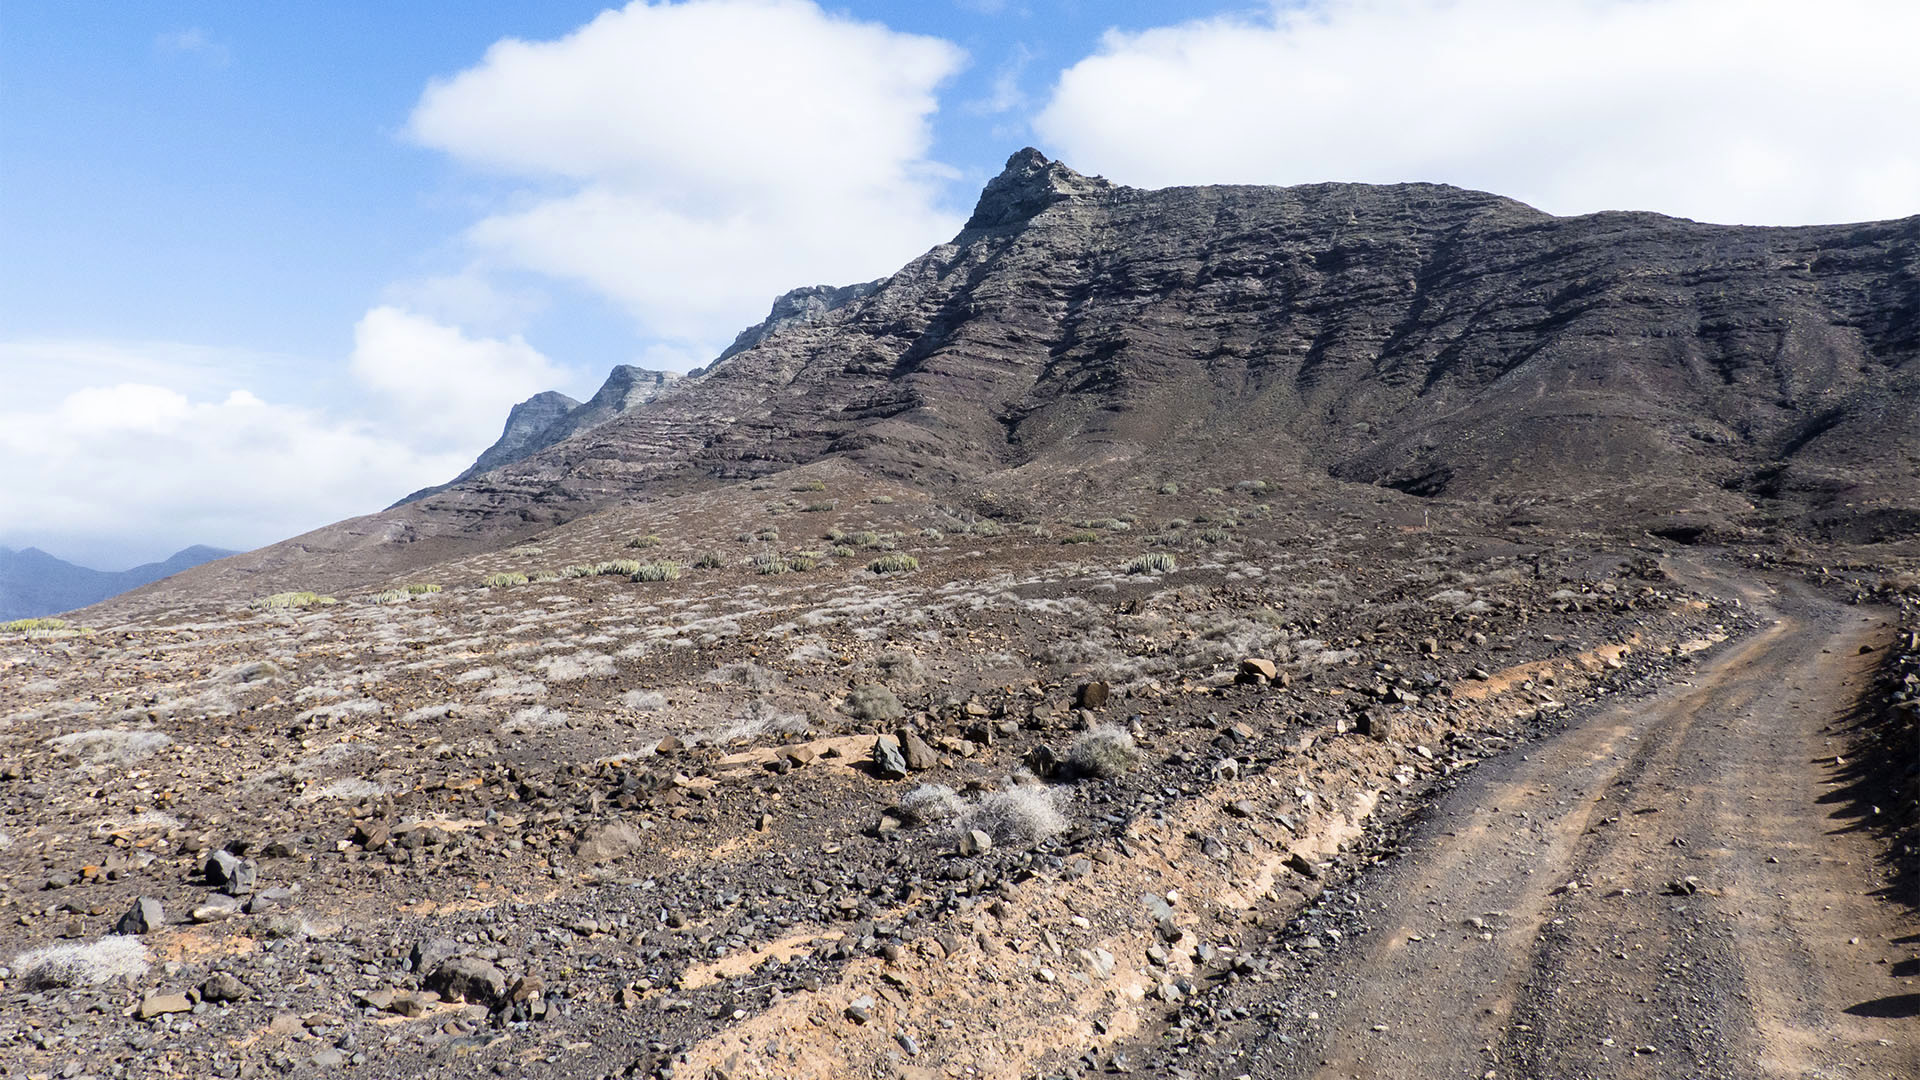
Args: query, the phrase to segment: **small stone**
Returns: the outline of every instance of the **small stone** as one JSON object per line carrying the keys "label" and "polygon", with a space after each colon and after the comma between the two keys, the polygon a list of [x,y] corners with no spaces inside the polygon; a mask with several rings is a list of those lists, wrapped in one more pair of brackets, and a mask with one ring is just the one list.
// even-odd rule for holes
{"label": "small stone", "polygon": [[917,733],[910,729],[902,729],[897,734],[904,763],[910,771],[923,771],[935,767],[938,763],[938,754]]}
{"label": "small stone", "polygon": [[387,845],[391,837],[391,828],[385,821],[373,820],[356,825],[352,838],[354,843],[366,850],[377,850]]}
{"label": "small stone", "polygon": [[221,850],[214,853],[205,864],[204,873],[209,882],[233,897],[245,895],[253,890],[257,881],[258,867],[253,860],[241,858],[229,851]]}
{"label": "small stone", "polygon": [[425,987],[448,1001],[465,1001],[490,1006],[500,999],[507,987],[506,976],[496,967],[480,957],[468,955],[455,957],[442,962],[434,968],[425,981]]}
{"label": "small stone", "polygon": [[958,848],[959,854],[964,857],[975,857],[991,850],[993,843],[991,836],[982,830],[974,829],[965,832],[960,838]]}
{"label": "small stone", "polygon": [[848,1005],[844,1011],[846,1018],[855,1023],[864,1025],[869,1022],[874,1002],[873,997],[864,995]]}
{"label": "small stone", "polygon": [[165,921],[164,910],[159,900],[149,897],[140,897],[132,906],[117,922],[114,932],[124,935],[142,935],[155,931],[163,926]]}
{"label": "small stone", "polygon": [[145,997],[136,1008],[136,1017],[142,1020],[149,1020],[164,1015],[190,1012],[193,1006],[191,1002],[184,993],[156,993]]}
{"label": "small stone", "polygon": [[1109,685],[1102,680],[1081,684],[1077,689],[1075,697],[1075,707],[1089,710],[1103,708],[1108,702],[1110,695]]}
{"label": "small stone", "polygon": [[238,978],[227,972],[216,972],[203,983],[200,989],[201,999],[215,1003],[244,1001],[250,994],[249,989]]}
{"label": "small stone", "polygon": [[194,923],[207,923],[227,918],[241,911],[241,903],[235,898],[218,894],[208,896],[206,901],[191,910],[190,917]]}
{"label": "small stone", "polygon": [[1257,811],[1253,804],[1247,800],[1236,800],[1226,807],[1227,812],[1233,816],[1240,818],[1251,818],[1255,816]]}
{"label": "small stone", "polygon": [[1318,879],[1321,875],[1320,868],[1305,856],[1297,852],[1289,855],[1285,865],[1296,872],[1309,879]]}
{"label": "small stone", "polygon": [[672,736],[666,736],[657,743],[654,749],[654,753],[660,755],[669,755],[684,749],[684,743],[679,738]]}
{"label": "small stone", "polygon": [[876,740],[871,753],[871,758],[875,771],[882,779],[895,780],[905,779],[908,774],[908,768],[899,740],[891,735],[881,735]]}
{"label": "small stone", "polygon": [[1271,682],[1278,676],[1278,668],[1272,660],[1261,658],[1247,658],[1242,661],[1240,667],[1240,675],[1248,677],[1257,677]]}
{"label": "small stone", "polygon": [[293,890],[283,887],[276,887],[259,891],[246,902],[245,909],[247,914],[266,914],[290,904],[294,895]]}
{"label": "small stone", "polygon": [[447,936],[420,939],[413,947],[409,956],[409,966],[412,971],[422,975],[431,972],[442,962],[460,954],[461,950],[459,945]]}

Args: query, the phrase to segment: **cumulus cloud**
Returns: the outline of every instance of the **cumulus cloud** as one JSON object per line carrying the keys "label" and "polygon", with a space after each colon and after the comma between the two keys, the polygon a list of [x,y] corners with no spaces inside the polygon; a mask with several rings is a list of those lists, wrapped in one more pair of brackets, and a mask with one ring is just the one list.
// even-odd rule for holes
{"label": "cumulus cloud", "polygon": [[367,512],[419,486],[444,480],[468,463],[458,454],[429,454],[364,424],[334,420],[309,409],[269,404],[244,389],[217,399],[196,399],[167,387],[135,382],[78,389],[47,410],[0,411],[0,456],[10,480],[0,487],[0,520],[8,523],[9,543],[84,540],[95,550],[119,547],[149,558],[194,543],[249,547],[268,543],[341,518]]}
{"label": "cumulus cloud", "polygon": [[762,314],[771,297],[797,285],[852,282],[885,274],[956,230],[963,218],[940,204],[950,173],[928,157],[937,88],[964,64],[964,54],[950,43],[823,11],[808,0],[690,0],[684,3],[631,3],[555,41],[501,40],[477,65],[427,87],[407,124],[412,138],[479,169],[525,178],[529,189],[473,226],[468,236],[476,253],[496,266],[529,270],[578,283],[625,306],[646,336],[709,353]]}
{"label": "cumulus cloud", "polygon": [[1142,186],[1221,182],[1436,181],[1496,191],[1561,214],[1647,208],[1710,221],[1785,224],[1885,218],[1920,213],[1920,145],[1897,136],[1920,109],[1920,80],[1913,79],[1909,45],[1920,38],[1920,6],[1880,0],[1634,0],[1311,0],[1256,15],[1199,20],[1137,33],[1108,32],[1096,53],[1065,70],[1034,124],[1049,146],[1076,167]]}
{"label": "cumulus cloud", "polygon": [[[355,392],[344,410],[329,411],[312,404],[314,387],[285,383],[286,359],[161,343],[111,343],[53,340],[0,343],[0,365],[22,373],[26,390],[0,405],[0,469],[10,479],[0,487],[0,545],[37,544],[61,555],[105,565],[161,556],[193,542],[240,548],[264,545],[346,517],[372,512],[413,490],[454,477],[497,436],[509,406],[533,393],[565,384],[567,374],[520,338],[480,339],[403,308],[384,306],[370,310],[355,328],[355,345],[347,364]],[[242,384],[270,380],[276,369],[284,374],[276,390],[299,405],[274,403]]]}
{"label": "cumulus cloud", "polygon": [[517,335],[506,339],[468,337],[462,330],[397,307],[381,306],[368,311],[356,326],[349,368],[354,379],[377,394],[371,404],[400,421],[410,441],[430,447],[479,450],[497,434],[508,408],[515,402],[566,382],[569,375]]}

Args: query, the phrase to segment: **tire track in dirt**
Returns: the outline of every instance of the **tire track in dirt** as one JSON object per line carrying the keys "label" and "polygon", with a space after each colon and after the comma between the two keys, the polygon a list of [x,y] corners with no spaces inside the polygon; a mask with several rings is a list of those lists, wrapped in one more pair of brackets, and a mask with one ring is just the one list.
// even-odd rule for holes
{"label": "tire track in dirt", "polygon": [[1920,926],[1913,912],[1883,899],[1873,840],[1849,826],[1834,755],[1846,749],[1833,730],[1866,688],[1874,658],[1859,651],[1890,633],[1877,613],[1835,604],[1801,589],[1775,595],[1740,587],[1777,621],[1707,660],[1696,677],[1647,699],[1610,707],[1519,754],[1491,763],[1439,802],[1393,862],[1357,882],[1372,929],[1294,988],[1280,1023],[1216,1054],[1225,1075],[1311,1077],[1902,1077],[1920,1075],[1920,1037],[1891,1008],[1919,989],[1903,944]]}

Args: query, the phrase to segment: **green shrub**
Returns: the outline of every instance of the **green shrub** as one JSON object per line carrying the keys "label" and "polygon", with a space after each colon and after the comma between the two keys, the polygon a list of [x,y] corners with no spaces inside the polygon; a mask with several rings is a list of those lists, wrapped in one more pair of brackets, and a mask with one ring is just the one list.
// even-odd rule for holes
{"label": "green shrub", "polygon": [[1090,531],[1077,531],[1062,537],[1060,543],[1069,545],[1074,544],[1094,543],[1099,539],[1098,535]]}
{"label": "green shrub", "polygon": [[1255,493],[1266,491],[1268,486],[1264,480],[1253,479],[1249,480],[1243,480],[1233,485],[1236,491]]}
{"label": "green shrub", "polygon": [[71,627],[70,623],[63,619],[47,617],[37,617],[13,620],[0,624],[0,632],[21,632],[65,630]]}
{"label": "green shrub", "polygon": [[799,485],[794,486],[790,489],[796,492],[818,492],[827,490],[827,486],[823,481],[817,480],[811,480]]}
{"label": "green shrub", "polygon": [[1180,494],[1180,485],[1176,482],[1170,481],[1161,485],[1158,490],[1159,494],[1169,496]]}
{"label": "green shrub", "polygon": [[877,558],[868,564],[868,571],[878,574],[915,571],[919,569],[919,562],[913,555],[894,553]]}
{"label": "green shrub", "polygon": [[423,595],[439,593],[443,591],[442,586],[435,583],[412,583],[402,587],[404,591],[411,595]]}
{"label": "green shrub", "polygon": [[791,553],[786,556],[786,562],[791,570],[797,572],[804,572],[813,570],[818,566],[821,557],[819,553],[810,551],[799,551]]}
{"label": "green shrub", "polygon": [[566,579],[576,579],[594,576],[595,570],[593,566],[588,564],[575,564],[563,568],[559,573],[560,577]]}
{"label": "green shrub", "polygon": [[802,512],[811,513],[831,512],[835,509],[837,504],[833,501],[829,500],[810,503],[802,507]]}
{"label": "green shrub", "polygon": [[310,591],[291,591],[275,594],[254,600],[251,606],[261,610],[298,610],[318,606],[330,606],[338,602],[335,598],[318,594]]}
{"label": "green shrub", "polygon": [[484,585],[490,588],[503,588],[528,584],[530,579],[527,574],[515,572],[504,572],[490,575],[484,580]]}
{"label": "green shrub", "polygon": [[1228,542],[1231,538],[1231,534],[1228,530],[1218,527],[1210,527],[1201,531],[1197,535],[1202,542],[1215,545]]}
{"label": "green shrub", "polygon": [[1020,527],[1021,531],[1026,535],[1034,537],[1044,537],[1048,535],[1048,531],[1045,526],[1038,524],[1027,524]]}
{"label": "green shrub", "polygon": [[974,535],[986,537],[997,537],[1005,534],[1006,529],[996,521],[987,520],[974,523],[971,530]]}
{"label": "green shrub", "polygon": [[554,570],[543,569],[531,572],[525,576],[525,583],[545,583],[560,580],[560,574]]}
{"label": "green shrub", "polygon": [[1160,574],[1170,572],[1176,569],[1176,561],[1173,555],[1162,552],[1154,552],[1141,555],[1132,560],[1125,568],[1127,574]]}
{"label": "green shrub", "polygon": [[1080,524],[1081,529],[1104,529],[1110,531],[1128,531],[1131,527],[1131,523],[1117,518],[1110,517],[1085,521]]}
{"label": "green shrub", "polygon": [[928,527],[920,530],[919,535],[922,539],[933,540],[939,540],[944,539],[944,535],[940,529],[932,527]]}
{"label": "green shrub", "polygon": [[664,541],[657,535],[649,534],[628,539],[626,546],[633,549],[641,549],[659,546]]}
{"label": "green shrub", "polygon": [[751,564],[755,571],[763,575],[771,575],[784,574],[790,572],[792,568],[785,559],[775,553],[762,553],[754,557]]}
{"label": "green shrub", "polygon": [[859,532],[848,534],[844,538],[847,542],[856,547],[877,548],[882,544],[881,534],[872,530],[864,530]]}
{"label": "green shrub", "polygon": [[858,552],[855,548],[843,544],[834,546],[830,549],[830,553],[837,558],[851,558],[857,556]]}
{"label": "green shrub", "polygon": [[724,565],[722,557],[718,553],[712,552],[705,552],[695,559],[693,566],[699,569],[717,569]]}
{"label": "green shrub", "polygon": [[622,576],[631,577],[640,572],[641,564],[638,560],[630,559],[617,559],[598,563],[592,569],[594,576]]}
{"label": "green shrub", "polygon": [[631,574],[631,579],[636,582],[677,581],[681,574],[681,568],[677,563],[670,561],[660,561],[641,565]]}
{"label": "green shrub", "polygon": [[896,501],[892,496],[884,495],[873,496],[870,502],[877,505],[890,505]]}
{"label": "green shrub", "polygon": [[766,542],[779,541],[781,533],[777,527],[766,527],[753,534],[753,539]]}

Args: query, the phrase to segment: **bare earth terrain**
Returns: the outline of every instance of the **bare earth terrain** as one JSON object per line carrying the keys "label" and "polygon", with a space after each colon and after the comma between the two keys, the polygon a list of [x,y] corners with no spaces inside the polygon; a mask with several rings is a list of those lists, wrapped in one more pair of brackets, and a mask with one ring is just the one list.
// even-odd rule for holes
{"label": "bare earth terrain", "polygon": [[1648,699],[1612,706],[1520,753],[1486,765],[1421,817],[1392,862],[1352,883],[1364,932],[1271,1003],[1255,992],[1242,1007],[1275,1008],[1292,1021],[1262,1032],[1222,1030],[1212,1053],[1238,1059],[1222,1071],[1305,1077],[1903,1077],[1920,1073],[1920,967],[1911,956],[1920,928],[1912,907],[1893,901],[1881,846],[1859,821],[1878,812],[1845,763],[1849,727],[1891,631],[1879,612],[1839,606],[1793,586],[1780,593],[1749,586],[1741,590],[1771,622]]}
{"label": "bare earth terrain", "polygon": [[1557,218],[1495,196],[1430,185],[1129,190],[1025,150],[988,186],[963,232],[880,282],[790,293],[707,369],[676,380],[624,367],[585,405],[552,393],[522,403],[475,469],[393,508],[199,567],[51,623],[0,627],[0,1075],[40,1077],[642,1077],[678,1080],[958,1080],[1043,1077],[1899,1078],[1920,1075],[1920,926],[1913,904],[1920,801],[1920,220],[1796,229],[1718,227],[1639,213]]}

